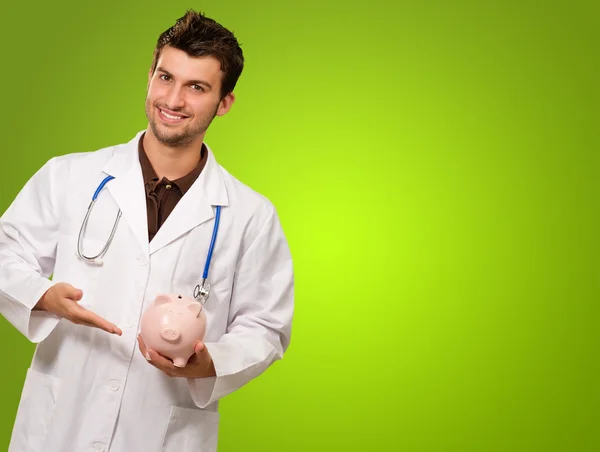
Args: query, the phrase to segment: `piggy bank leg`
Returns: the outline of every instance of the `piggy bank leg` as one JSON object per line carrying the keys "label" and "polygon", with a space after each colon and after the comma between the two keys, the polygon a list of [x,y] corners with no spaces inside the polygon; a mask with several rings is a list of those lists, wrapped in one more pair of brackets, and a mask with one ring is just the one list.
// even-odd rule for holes
{"label": "piggy bank leg", "polygon": [[178,357],[176,358],[174,358],[173,362],[176,367],[182,368],[186,366],[188,359],[189,358]]}

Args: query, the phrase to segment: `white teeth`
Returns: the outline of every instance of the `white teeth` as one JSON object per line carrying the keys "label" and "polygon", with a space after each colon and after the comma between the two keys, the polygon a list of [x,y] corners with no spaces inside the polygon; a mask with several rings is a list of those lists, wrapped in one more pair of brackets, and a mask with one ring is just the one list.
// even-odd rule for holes
{"label": "white teeth", "polygon": [[174,116],[169,114],[162,110],[160,110],[164,116],[168,118],[169,119],[174,119],[172,120],[181,119],[184,117],[180,116]]}

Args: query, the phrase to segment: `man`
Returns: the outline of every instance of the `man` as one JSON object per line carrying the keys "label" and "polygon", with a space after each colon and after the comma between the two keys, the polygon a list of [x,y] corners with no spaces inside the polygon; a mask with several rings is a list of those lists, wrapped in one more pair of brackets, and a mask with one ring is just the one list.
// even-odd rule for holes
{"label": "man", "polygon": [[[233,34],[214,21],[191,10],[159,37],[149,75],[146,104],[148,126],[127,143],[92,152],[53,157],[32,177],[0,220],[0,313],[26,337],[38,345],[26,377],[9,450],[23,452],[108,451],[112,452],[217,451],[218,400],[244,386],[281,358],[289,345],[293,312],[293,270],[289,249],[272,203],[237,180],[218,164],[204,137],[213,117],[227,114],[235,100],[233,90],[243,69],[243,54]],[[163,292],[199,299],[207,319],[207,331],[185,367],[176,367],[172,361],[147,347],[139,334],[141,316]],[[208,300],[202,298],[205,262],[210,255]],[[96,202],[86,218],[93,194]]]}

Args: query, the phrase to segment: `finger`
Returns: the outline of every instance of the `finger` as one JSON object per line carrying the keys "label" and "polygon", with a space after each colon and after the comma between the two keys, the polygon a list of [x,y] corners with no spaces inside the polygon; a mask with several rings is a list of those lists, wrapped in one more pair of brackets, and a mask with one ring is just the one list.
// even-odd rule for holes
{"label": "finger", "polygon": [[141,336],[141,333],[137,335],[137,340],[140,347],[140,351],[144,352],[145,354],[146,348],[145,344]]}
{"label": "finger", "polygon": [[82,322],[86,323],[90,326],[96,327],[103,330],[113,334],[122,335],[121,329],[94,313],[82,307],[80,307],[74,312],[73,316],[78,320]]}
{"label": "finger", "polygon": [[151,360],[155,365],[157,367],[168,375],[171,376],[176,376],[180,374],[181,370],[175,366],[170,360],[164,357],[152,349],[147,350],[149,356]]}
{"label": "finger", "polygon": [[83,291],[80,289],[78,289],[72,288],[75,289],[68,294],[67,293],[67,298],[69,298],[75,301],[79,301],[81,300],[83,296]]}
{"label": "finger", "polygon": [[151,359],[149,355],[145,344],[140,334],[139,333],[137,337],[139,349],[140,351],[147,361],[151,362]]}
{"label": "finger", "polygon": [[75,301],[79,301],[81,300],[83,295],[83,291],[69,284],[65,284],[64,287],[63,293],[61,295],[65,297]]}
{"label": "finger", "polygon": [[202,353],[205,349],[205,345],[203,342],[199,341],[196,345],[194,349],[194,353],[197,354],[198,354]]}
{"label": "finger", "polygon": [[152,361],[149,354],[148,353],[146,346],[140,334],[137,336],[139,349],[141,353],[145,358],[148,362],[151,365],[156,368],[160,370]]}
{"label": "finger", "polygon": [[111,328],[106,328],[98,326],[97,322],[92,322],[80,320],[75,320],[74,323],[75,323],[89,327],[91,327],[101,329],[108,332],[112,334],[115,334],[121,336],[122,332],[118,327],[114,326]]}

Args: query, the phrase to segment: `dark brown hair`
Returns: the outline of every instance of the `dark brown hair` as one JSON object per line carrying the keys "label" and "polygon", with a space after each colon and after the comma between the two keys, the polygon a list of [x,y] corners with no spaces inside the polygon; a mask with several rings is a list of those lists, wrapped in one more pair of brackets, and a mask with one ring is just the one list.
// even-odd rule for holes
{"label": "dark brown hair", "polygon": [[192,57],[212,56],[220,61],[221,69],[224,73],[221,88],[221,98],[232,92],[243,70],[244,62],[243,53],[233,33],[215,21],[196,11],[188,10],[184,16],[178,19],[174,25],[165,31],[159,36],[154,52],[151,72],[154,73],[162,49],[167,45],[183,51]]}

